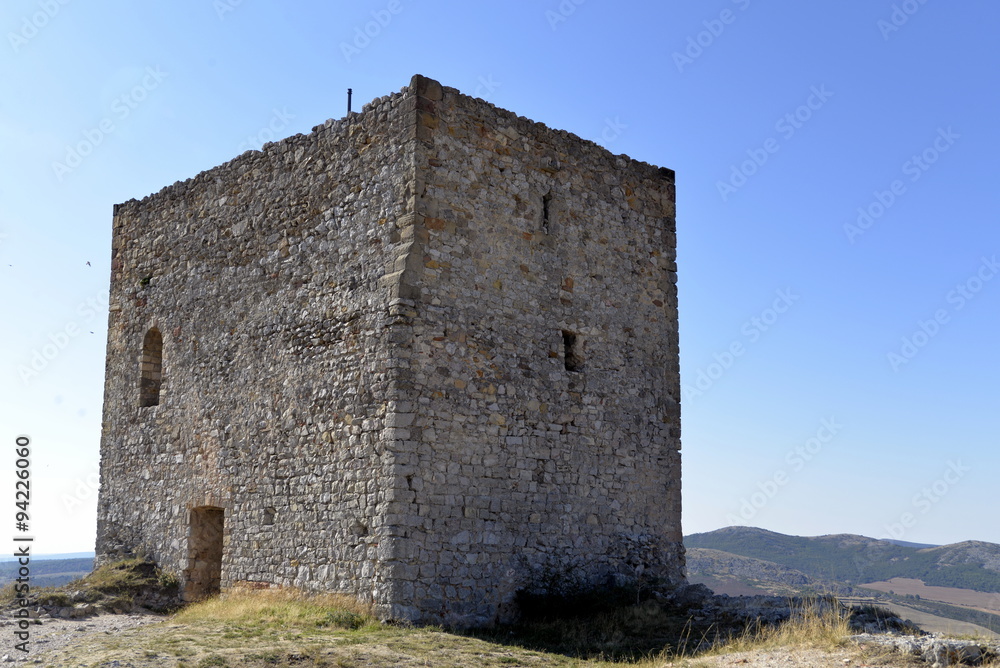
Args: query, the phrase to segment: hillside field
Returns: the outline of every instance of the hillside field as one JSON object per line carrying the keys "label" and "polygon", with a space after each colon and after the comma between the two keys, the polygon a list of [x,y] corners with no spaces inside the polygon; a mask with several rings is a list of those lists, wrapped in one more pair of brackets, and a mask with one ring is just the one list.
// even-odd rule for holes
{"label": "hillside field", "polygon": [[988,593],[973,591],[966,589],[932,586],[928,586],[920,580],[909,578],[893,578],[887,581],[869,583],[858,586],[888,593],[892,592],[897,595],[910,595],[941,602],[975,608],[989,611],[1000,612],[1000,593]]}

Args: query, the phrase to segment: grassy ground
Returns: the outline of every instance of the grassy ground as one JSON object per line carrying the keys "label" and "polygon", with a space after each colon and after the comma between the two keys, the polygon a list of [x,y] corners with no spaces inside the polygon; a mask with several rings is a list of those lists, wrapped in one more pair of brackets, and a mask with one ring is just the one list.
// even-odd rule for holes
{"label": "grassy ground", "polygon": [[310,596],[287,590],[234,593],[191,606],[156,624],[113,635],[87,636],[66,650],[44,657],[43,666],[95,666],[116,665],[148,668],[163,666],[181,668],[237,667],[278,668],[389,666],[635,666],[639,668],[714,665],[713,659],[737,652],[799,647],[822,652],[838,649],[861,656],[845,639],[850,634],[845,616],[835,611],[822,614],[807,610],[792,621],[776,628],[751,628],[699,654],[690,649],[699,643],[686,619],[672,618],[653,601],[580,617],[532,621],[483,633],[459,634],[435,628],[411,628],[379,624],[364,607],[349,598],[328,595]]}
{"label": "grassy ground", "polygon": [[[645,668],[664,666],[713,666],[734,654],[804,651],[821,657],[807,665],[851,665],[858,656],[864,664],[863,652],[849,643],[850,630],[846,611],[838,605],[808,606],[786,623],[776,627],[720,626],[720,620],[693,621],[690,615],[650,600],[637,603],[634,596],[618,598],[609,595],[533,606],[525,601],[526,619],[519,624],[463,634],[432,627],[413,628],[379,623],[365,606],[346,596],[309,594],[286,590],[235,591],[179,610],[161,622],[114,633],[80,633],[70,647],[38,656],[43,666],[109,666],[189,668],[288,668],[374,666],[635,666]],[[136,594],[176,592],[176,582],[140,559],[105,566],[67,589],[109,609]],[[40,592],[39,599],[62,604],[67,591]],[[904,666],[912,664],[901,658],[878,657],[878,665]],[[765,656],[762,663],[742,659],[738,662],[765,666],[780,663]],[[828,653],[837,653],[836,661],[826,662]]]}
{"label": "grassy ground", "polygon": [[[287,590],[236,593],[191,606],[159,623],[111,636],[87,639],[56,655],[46,656],[43,665],[75,665],[98,666],[114,661],[139,668],[162,666],[193,668],[221,667],[398,666],[567,666],[592,665],[564,656],[430,628],[411,628],[379,624],[366,609],[350,599],[336,596],[307,596]],[[79,664],[67,663],[75,659]]]}

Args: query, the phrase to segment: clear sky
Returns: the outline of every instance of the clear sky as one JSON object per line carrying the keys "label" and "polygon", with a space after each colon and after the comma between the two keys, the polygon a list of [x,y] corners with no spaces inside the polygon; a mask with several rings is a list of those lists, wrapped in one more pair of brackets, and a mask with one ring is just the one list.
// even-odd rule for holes
{"label": "clear sky", "polygon": [[417,72],[538,121],[677,172],[685,533],[705,531],[736,523],[803,535],[848,532],[920,542],[1000,541],[997,502],[1000,419],[1000,248],[997,121],[1000,5],[983,0],[955,3],[922,0],[822,2],[739,0],[640,2],[581,0],[278,2],[274,0],[176,0],[169,2],[7,0],[0,12],[0,301],[2,305],[0,405],[3,522],[14,535],[14,437],[31,437],[31,528],[38,553],[89,550],[94,542],[112,207],[208,169],[266,141],[302,132],[345,112],[347,87],[353,87],[355,106],[397,90]]}

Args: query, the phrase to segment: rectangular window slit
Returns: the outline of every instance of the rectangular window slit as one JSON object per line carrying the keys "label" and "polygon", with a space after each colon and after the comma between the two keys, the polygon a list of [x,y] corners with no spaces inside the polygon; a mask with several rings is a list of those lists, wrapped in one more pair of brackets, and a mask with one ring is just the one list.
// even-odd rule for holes
{"label": "rectangular window slit", "polygon": [[551,196],[551,192],[544,194],[542,201],[542,229],[545,234],[549,234],[550,222]]}
{"label": "rectangular window slit", "polygon": [[576,372],[581,371],[583,367],[583,339],[575,333],[569,331],[563,330],[562,334],[564,350],[564,363],[566,371]]}

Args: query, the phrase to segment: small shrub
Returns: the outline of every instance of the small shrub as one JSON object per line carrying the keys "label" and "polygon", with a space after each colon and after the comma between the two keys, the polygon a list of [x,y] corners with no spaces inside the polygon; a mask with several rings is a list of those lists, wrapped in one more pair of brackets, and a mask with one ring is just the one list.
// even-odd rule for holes
{"label": "small shrub", "polygon": [[211,655],[204,658],[197,664],[198,668],[226,667],[228,664],[226,660],[222,657],[217,655]]}
{"label": "small shrub", "polygon": [[15,584],[12,582],[0,588],[0,607],[5,607],[14,606],[18,598],[15,588]]}
{"label": "small shrub", "polygon": [[36,600],[39,605],[46,606],[52,606],[67,607],[73,604],[69,595],[61,591],[47,591],[43,590],[37,595]]}
{"label": "small shrub", "polygon": [[89,589],[85,589],[74,595],[74,600],[87,603],[94,603],[101,600],[102,594],[94,590]]}
{"label": "small shrub", "polygon": [[180,583],[176,574],[164,571],[159,574],[158,581],[160,586],[165,589],[172,589],[174,590],[179,589]]}
{"label": "small shrub", "polygon": [[327,613],[326,618],[317,622],[317,627],[325,627],[330,626],[347,629],[355,630],[360,628],[367,624],[370,620],[370,616],[363,615],[347,610],[337,610]]}

